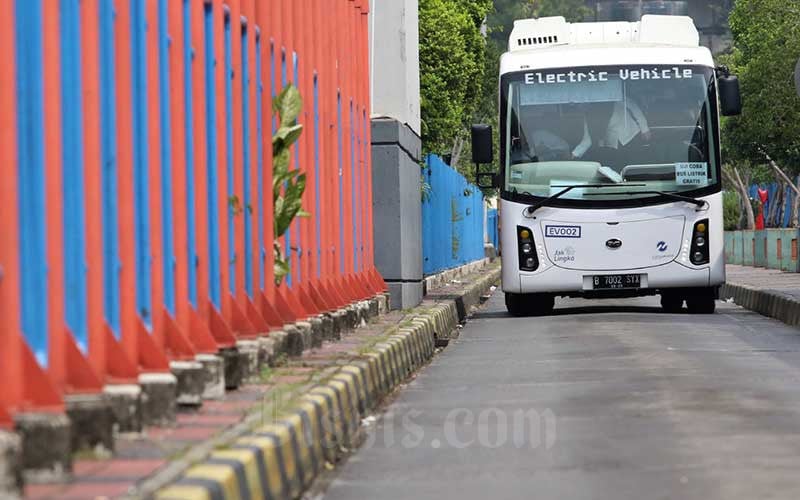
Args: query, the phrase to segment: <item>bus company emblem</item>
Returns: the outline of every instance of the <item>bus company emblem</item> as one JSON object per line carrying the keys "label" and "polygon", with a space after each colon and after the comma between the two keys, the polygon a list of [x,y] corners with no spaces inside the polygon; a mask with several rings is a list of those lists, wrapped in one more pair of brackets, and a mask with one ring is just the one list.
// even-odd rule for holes
{"label": "bus company emblem", "polygon": [[547,225],[545,228],[545,236],[549,238],[581,238],[581,226],[564,226]]}
{"label": "bus company emblem", "polygon": [[661,241],[657,243],[657,248],[659,252],[666,252],[668,248],[667,242]]}
{"label": "bus company emblem", "polygon": [[622,245],[622,241],[618,239],[614,238],[615,239],[610,239],[606,241],[606,246],[611,249],[617,249],[621,247]]}

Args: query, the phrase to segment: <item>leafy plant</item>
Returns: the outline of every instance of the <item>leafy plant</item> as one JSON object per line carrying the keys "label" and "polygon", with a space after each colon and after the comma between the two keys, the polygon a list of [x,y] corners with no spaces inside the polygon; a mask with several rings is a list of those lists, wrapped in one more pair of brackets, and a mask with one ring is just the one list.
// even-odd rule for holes
{"label": "leafy plant", "polygon": [[741,204],[740,199],[737,193],[730,191],[723,192],[723,206],[724,228],[726,231],[730,231],[739,229],[741,218]]}
{"label": "leafy plant", "polygon": [[276,285],[280,284],[285,276],[290,272],[287,252],[283,252],[279,239],[286,233],[296,217],[306,217],[310,215],[302,209],[302,197],[306,187],[306,175],[298,169],[290,170],[291,148],[301,135],[303,126],[296,121],[302,110],[302,98],[297,88],[290,83],[272,101],[273,112],[280,117],[280,123],[272,139],[273,151],[273,193],[274,215],[274,277]]}

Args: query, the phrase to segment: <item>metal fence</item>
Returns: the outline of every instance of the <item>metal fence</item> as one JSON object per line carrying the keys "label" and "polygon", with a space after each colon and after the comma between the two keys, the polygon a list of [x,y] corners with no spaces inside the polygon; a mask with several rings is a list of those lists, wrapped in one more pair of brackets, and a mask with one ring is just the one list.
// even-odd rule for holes
{"label": "metal fence", "polygon": [[423,189],[422,219],[423,223],[422,239],[423,243],[423,274],[428,275],[484,258],[484,202],[482,193],[478,187],[468,183],[465,178],[436,155],[429,155],[426,159],[426,166],[423,172],[426,185]]}
{"label": "metal fence", "polygon": [[[169,361],[212,352],[308,316],[344,305],[384,289],[372,259],[369,76],[367,0],[9,0],[0,2],[0,51],[5,57],[0,89],[0,375],[0,425],[10,425],[10,414],[27,411],[62,411],[64,393],[98,392],[109,382],[135,382],[142,371],[169,371]],[[303,132],[292,163],[309,175],[304,205],[312,216],[295,222],[284,242],[291,251],[291,274],[280,289],[273,284],[273,229],[271,157],[271,97],[290,81],[296,83],[304,97]]]}

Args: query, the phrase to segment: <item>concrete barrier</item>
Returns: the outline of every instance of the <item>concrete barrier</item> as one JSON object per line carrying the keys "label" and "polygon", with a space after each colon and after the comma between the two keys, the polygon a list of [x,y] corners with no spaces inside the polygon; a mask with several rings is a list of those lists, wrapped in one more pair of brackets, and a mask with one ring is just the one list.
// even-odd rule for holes
{"label": "concrete barrier", "polygon": [[776,290],[769,290],[759,289],[745,285],[726,283],[720,290],[720,299],[732,299],[737,305],[758,313],[781,321],[791,326],[800,326],[800,300],[789,294]]}
{"label": "concrete barrier", "polygon": [[[346,452],[360,444],[360,421],[387,395],[434,355],[438,338],[449,338],[461,320],[454,297],[421,306],[409,321],[404,321],[399,329],[364,353],[357,359],[342,367],[327,380],[301,396],[291,409],[273,422],[257,428],[252,432],[235,440],[229,447],[213,451],[206,459],[192,466],[175,482],[157,492],[155,498],[162,500],[215,498],[227,500],[253,498],[291,499],[300,497],[326,465],[336,463]],[[472,304],[475,297],[481,297],[499,278],[499,269],[494,269],[460,290],[461,304]]]}

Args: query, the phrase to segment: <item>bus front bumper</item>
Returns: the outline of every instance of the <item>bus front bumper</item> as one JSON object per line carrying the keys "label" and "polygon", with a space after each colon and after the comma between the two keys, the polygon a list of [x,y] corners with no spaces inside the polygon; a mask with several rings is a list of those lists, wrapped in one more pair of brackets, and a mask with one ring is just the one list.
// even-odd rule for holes
{"label": "bus front bumper", "polygon": [[[675,289],[717,287],[725,282],[724,271],[713,277],[711,267],[690,268],[673,261],[668,264],[650,268],[623,270],[570,270],[552,266],[537,273],[511,272],[503,272],[503,291],[511,293],[545,293],[563,296],[624,296],[652,295],[666,289]],[[596,289],[594,277],[605,275],[623,276],[632,275],[639,275],[639,283],[635,288],[603,289]]]}

